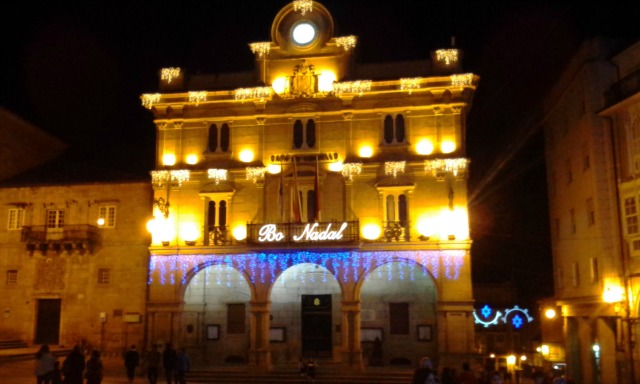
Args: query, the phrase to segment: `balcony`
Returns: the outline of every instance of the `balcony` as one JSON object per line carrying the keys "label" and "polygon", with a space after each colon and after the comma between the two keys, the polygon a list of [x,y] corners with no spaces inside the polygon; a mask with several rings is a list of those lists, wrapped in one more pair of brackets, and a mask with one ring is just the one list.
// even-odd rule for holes
{"label": "balcony", "polygon": [[408,221],[388,221],[384,223],[382,240],[388,242],[410,242],[410,227]]}
{"label": "balcony", "polygon": [[32,252],[38,250],[44,253],[50,250],[57,252],[66,251],[70,253],[74,251],[78,251],[82,252],[87,251],[92,252],[100,242],[100,235],[97,227],[86,224],[78,224],[76,225],[68,225],[58,228],[49,228],[46,226],[26,226],[22,228],[21,238],[21,242],[26,243],[27,251]]}
{"label": "balcony", "polygon": [[640,92],[640,69],[622,79],[608,89],[605,93],[605,106],[610,107]]}

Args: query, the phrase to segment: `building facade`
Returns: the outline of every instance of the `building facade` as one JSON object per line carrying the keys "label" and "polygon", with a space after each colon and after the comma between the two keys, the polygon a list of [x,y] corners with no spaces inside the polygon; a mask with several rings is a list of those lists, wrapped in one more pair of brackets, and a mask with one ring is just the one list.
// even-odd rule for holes
{"label": "building facade", "polygon": [[149,236],[144,225],[151,213],[151,188],[147,181],[91,182],[42,182],[42,174],[31,179],[7,180],[0,187],[0,213],[6,220],[0,229],[0,263],[4,275],[1,287],[3,315],[0,319],[0,331],[3,339],[23,340],[29,345],[44,344],[72,346],[76,344],[115,353],[130,344],[143,345],[145,340],[144,329]]}
{"label": "building facade", "polygon": [[248,44],[255,56],[255,72],[243,74],[191,75],[179,68],[162,69],[159,93],[142,95],[142,103],[153,112],[157,131],[157,165],[152,174],[155,219],[148,223],[151,234],[147,313],[148,342],[170,342],[187,348],[195,360],[206,364],[243,363],[267,369],[307,358],[323,359],[357,369],[370,365],[416,364],[421,356],[430,356],[441,365],[457,367],[475,354],[470,248],[467,212],[467,161],[464,146],[466,120],[479,77],[461,71],[461,52],[453,48],[433,51],[431,61],[355,66],[356,36],[335,37],[332,16],[319,2],[295,1],[282,8],[273,21],[270,41]]}
{"label": "building facade", "polygon": [[[568,375],[583,383],[636,383],[638,354],[635,344],[638,313],[637,301],[638,293],[633,277],[637,270],[633,255],[634,221],[637,197],[633,191],[634,159],[633,144],[633,113],[639,89],[636,79],[639,62],[637,44],[616,56],[616,43],[602,39],[593,39],[585,42],[565,70],[560,80],[546,101],[544,122],[556,299],[564,321],[564,343]],[[625,93],[615,93],[623,88]]]}

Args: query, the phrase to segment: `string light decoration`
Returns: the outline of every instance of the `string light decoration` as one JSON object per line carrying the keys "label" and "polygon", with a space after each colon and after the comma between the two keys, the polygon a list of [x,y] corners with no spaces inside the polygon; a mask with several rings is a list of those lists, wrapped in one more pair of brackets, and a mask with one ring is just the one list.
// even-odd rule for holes
{"label": "string light decoration", "polygon": [[372,80],[360,80],[358,81],[333,83],[333,91],[336,96],[348,93],[354,93],[360,96],[365,92],[371,91]]}
{"label": "string light decoration", "polygon": [[361,174],[362,170],[362,163],[345,163],[344,165],[343,163],[342,173],[343,177],[344,177],[348,178],[349,182],[353,180],[353,176]]}
{"label": "string light decoration", "polygon": [[251,180],[254,184],[258,182],[258,180],[264,179],[265,172],[267,171],[267,167],[247,167],[246,170],[246,180]]}
{"label": "string light decoration", "polygon": [[189,102],[195,102],[196,107],[198,106],[200,102],[203,102],[207,100],[207,91],[190,91],[189,94]]}
{"label": "string light decoration", "polygon": [[385,162],[385,175],[393,175],[393,177],[395,177],[400,173],[404,173],[405,169],[406,163],[405,161],[400,161],[398,162]]}
{"label": "string light decoration", "polygon": [[496,312],[494,317],[490,319],[489,317],[493,311],[489,306],[485,304],[485,306],[481,309],[482,319],[478,316],[475,309],[473,310],[474,322],[477,324],[481,324],[486,328],[492,325],[496,325],[499,323],[500,317],[503,314],[499,311]]}
{"label": "string light decoration", "polygon": [[260,99],[260,101],[263,101],[271,95],[272,89],[271,87],[255,87],[253,88],[240,88],[235,90],[235,99],[239,100]]}
{"label": "string light decoration", "polygon": [[270,53],[271,46],[271,42],[254,42],[256,43],[251,43],[249,44],[251,51],[253,54],[257,54],[258,58],[262,58]]}
{"label": "string light decoration", "polygon": [[161,93],[157,93],[155,94],[143,94],[142,97],[142,104],[145,108],[150,109],[152,108],[153,104],[159,102],[161,97]]}
{"label": "string light decoration", "polygon": [[440,50],[436,50],[436,60],[444,62],[446,65],[450,65],[452,63],[457,63],[459,59],[459,50],[455,49],[438,49]]}
{"label": "string light decoration", "polygon": [[[508,318],[511,316],[511,324],[514,328],[519,329],[525,324],[525,318],[528,323],[532,322],[534,318],[530,316],[527,309],[523,309],[516,305],[512,308],[505,309],[504,316],[500,311],[496,311],[494,316],[491,318],[488,317],[493,313],[494,310],[490,308],[486,303],[480,310],[482,317],[477,315],[475,308],[473,312],[474,320],[476,324],[480,324],[487,328],[492,325],[497,325],[501,322],[505,324],[509,323]],[[513,316],[510,315],[515,312]]]}
{"label": "string light decoration", "polygon": [[163,81],[167,81],[167,83],[171,83],[171,81],[175,78],[179,77],[181,73],[181,69],[178,67],[171,67],[167,68],[162,68],[161,71],[161,80]]}
{"label": "string light decoration", "polygon": [[156,170],[151,172],[153,187],[159,188],[163,186],[168,183],[174,183],[180,188],[184,182],[190,179],[190,170]]}
{"label": "string light decoration", "polygon": [[441,159],[425,160],[424,164],[424,168],[426,173],[431,173],[435,176],[442,176],[447,173],[451,173],[455,176],[458,176],[458,174],[467,170],[468,166],[469,160],[465,158],[452,158],[448,159]]}
{"label": "string light decoration", "polygon": [[473,75],[472,73],[468,73],[466,74],[455,74],[451,75],[451,84],[454,86],[467,86],[472,85]]}
{"label": "string light decoration", "polygon": [[512,312],[516,313],[512,318],[511,323],[516,329],[520,329],[524,323],[523,318],[518,314],[522,314],[526,318],[527,322],[531,322],[535,319],[530,316],[527,309],[520,308],[517,304],[513,308],[507,309],[506,308],[505,313],[501,320],[505,323],[508,323],[508,318]]}
{"label": "string light decoration", "polygon": [[339,37],[335,38],[336,45],[337,47],[341,47],[346,51],[348,51],[356,47],[357,40],[357,36],[351,35],[349,36]]}
{"label": "string light decoration", "polygon": [[226,181],[228,172],[226,169],[208,169],[208,178],[210,179],[214,179],[215,183],[215,184],[219,184],[221,180],[222,181]]}
{"label": "string light decoration", "polygon": [[[345,283],[349,281],[359,281],[375,271],[380,274],[379,266],[397,262],[398,270],[409,269],[409,274],[397,273],[399,279],[415,279],[417,275],[430,276],[437,280],[441,269],[445,269],[445,278],[452,280],[458,280],[464,261],[465,251],[457,250],[444,250],[440,251],[384,251],[362,252],[313,252],[303,251],[291,253],[254,253],[226,255],[214,254],[174,255],[150,255],[148,285],[156,281],[162,285],[174,285],[179,281],[182,285],[187,284],[188,277],[199,270],[213,266],[230,271],[235,270],[248,276],[252,283],[273,283],[283,271],[293,266],[309,263],[321,266],[334,275],[337,280]],[[229,273],[217,275],[216,284],[226,284]],[[393,280],[393,271],[389,268],[387,278]]]}
{"label": "string light decoration", "polygon": [[312,12],[313,10],[313,1],[311,0],[294,0],[293,3],[294,11],[300,11],[302,15],[304,15],[308,12]]}
{"label": "string light decoration", "polygon": [[420,89],[420,85],[423,79],[421,77],[417,77],[415,78],[401,78],[400,81],[400,89],[404,91],[405,90],[407,90],[410,95],[414,89]]}

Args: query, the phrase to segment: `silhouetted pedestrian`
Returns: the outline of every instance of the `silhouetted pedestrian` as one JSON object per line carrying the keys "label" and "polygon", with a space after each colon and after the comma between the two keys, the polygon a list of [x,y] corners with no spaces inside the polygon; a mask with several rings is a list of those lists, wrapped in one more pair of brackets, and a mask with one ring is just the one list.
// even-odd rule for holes
{"label": "silhouetted pedestrian", "polygon": [[173,384],[173,377],[175,373],[177,360],[177,352],[173,347],[171,343],[167,343],[162,355],[163,365],[166,381],[167,384]]}
{"label": "silhouetted pedestrian", "polygon": [[85,378],[87,379],[86,384],[101,384],[103,376],[103,364],[101,360],[99,350],[93,350],[90,359],[87,361],[86,368]]}
{"label": "silhouetted pedestrian", "polygon": [[51,374],[51,384],[63,384],[62,373],[60,365],[60,363],[57,359],[54,363],[54,365],[53,370]]}
{"label": "silhouetted pedestrian", "polygon": [[157,384],[159,369],[162,357],[161,353],[159,352],[156,344],[153,344],[151,350],[146,355],[143,360],[143,365],[146,365],[147,369],[147,376],[149,384]]}
{"label": "silhouetted pedestrian", "polygon": [[35,359],[36,359],[34,372],[36,376],[37,384],[50,384],[51,379],[51,375],[53,370],[56,359],[50,352],[49,346],[47,344],[43,344],[40,348],[36,354]]}
{"label": "silhouetted pedestrian", "polygon": [[186,384],[186,374],[190,369],[190,359],[187,353],[185,348],[181,348],[177,355],[176,370],[176,374],[175,378],[176,380],[176,384]]}
{"label": "silhouetted pedestrian", "polygon": [[62,370],[65,384],[83,384],[83,374],[85,367],[85,358],[83,354],[79,345],[75,345],[71,352],[68,354],[63,363]]}
{"label": "silhouetted pedestrian", "polygon": [[129,383],[133,383],[135,375],[135,371],[138,366],[140,362],[140,357],[135,345],[131,345],[130,349],[125,353],[124,360],[124,364],[126,368],[126,372]]}

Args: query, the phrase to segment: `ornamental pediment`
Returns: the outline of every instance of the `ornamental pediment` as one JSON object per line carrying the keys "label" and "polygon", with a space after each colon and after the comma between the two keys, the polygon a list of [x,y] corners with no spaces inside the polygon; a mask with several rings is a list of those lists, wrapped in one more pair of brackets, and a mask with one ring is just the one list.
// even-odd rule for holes
{"label": "ornamental pediment", "polygon": [[231,193],[235,193],[236,190],[227,184],[221,183],[220,184],[210,183],[211,184],[204,185],[199,192],[202,195],[214,193],[221,193],[226,194]]}

